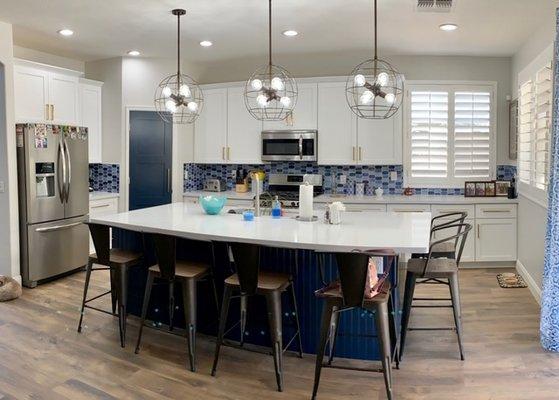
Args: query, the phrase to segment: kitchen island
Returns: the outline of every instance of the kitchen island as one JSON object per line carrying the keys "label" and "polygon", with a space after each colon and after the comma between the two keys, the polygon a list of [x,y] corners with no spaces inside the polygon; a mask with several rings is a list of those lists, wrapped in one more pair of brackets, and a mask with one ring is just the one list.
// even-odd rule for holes
{"label": "kitchen island", "polygon": [[[243,221],[242,216],[228,213],[227,207],[217,216],[206,215],[199,206],[182,202],[162,206],[91,218],[91,222],[113,227],[115,246],[145,251],[147,264],[154,262],[153,256],[149,254],[149,233],[167,234],[180,238],[179,253],[180,258],[215,260],[215,278],[220,294],[223,281],[231,272],[224,244],[228,242],[241,242],[258,244],[266,247],[263,258],[263,268],[293,273],[298,300],[304,352],[314,353],[320,325],[321,304],[314,296],[314,291],[322,286],[322,280],[318,271],[316,252],[345,252],[389,247],[399,253],[426,252],[429,244],[430,228],[430,213],[346,213],[341,225],[329,225],[320,220],[313,222],[300,222],[291,217],[277,219],[267,216],[259,217],[251,222]],[[375,333],[373,314],[359,310],[355,310],[342,318],[336,352],[340,356],[367,359],[378,359],[376,340],[364,336]],[[266,313],[252,311],[265,305],[255,298],[249,306],[248,325],[244,340],[257,344],[267,344],[268,336],[266,319],[260,320]],[[215,334],[215,305],[207,289],[201,286],[199,290],[199,320],[200,331],[209,334]],[[139,315],[145,284],[146,268],[131,275],[128,303],[130,312]],[[153,300],[150,304],[148,316],[155,324],[167,323],[165,289],[153,293]],[[327,257],[324,267],[326,280],[333,278],[335,271],[332,257]],[[285,305],[284,336],[289,338],[290,308]],[[397,274],[392,270],[392,282],[397,285]],[[397,294],[394,299],[397,310]],[[175,315],[183,314],[178,310]],[[230,321],[234,320],[233,312]]]}

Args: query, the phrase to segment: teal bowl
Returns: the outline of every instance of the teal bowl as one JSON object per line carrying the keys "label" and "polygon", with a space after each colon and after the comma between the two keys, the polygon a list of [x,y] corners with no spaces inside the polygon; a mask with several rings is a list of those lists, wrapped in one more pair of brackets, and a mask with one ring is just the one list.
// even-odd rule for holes
{"label": "teal bowl", "polygon": [[200,196],[199,201],[203,209],[206,213],[210,215],[214,215],[219,214],[226,202],[226,197],[209,195],[207,196]]}

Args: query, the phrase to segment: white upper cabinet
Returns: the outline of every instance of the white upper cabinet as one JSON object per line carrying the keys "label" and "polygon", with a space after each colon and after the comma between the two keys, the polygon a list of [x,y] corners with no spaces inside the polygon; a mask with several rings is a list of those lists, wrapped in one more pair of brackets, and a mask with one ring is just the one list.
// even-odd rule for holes
{"label": "white upper cabinet", "polygon": [[358,118],[357,122],[358,146],[358,152],[359,164],[366,165],[389,165],[402,164],[402,112],[401,108],[395,115],[387,119],[368,119]]}
{"label": "white upper cabinet", "polygon": [[226,162],[234,163],[255,164],[261,163],[261,140],[262,122],[257,120],[247,111],[243,97],[244,87],[228,88],[227,105],[227,133],[226,158]]}
{"label": "white upper cabinet", "polygon": [[357,117],[347,106],[345,98],[345,82],[331,82],[318,84],[318,163],[323,164],[342,165],[355,164],[357,155]]}
{"label": "white upper cabinet", "polygon": [[88,129],[89,163],[98,163],[102,162],[102,83],[86,80],[80,82],[79,92],[80,114],[81,120],[79,125],[89,128]]}
{"label": "white upper cabinet", "polygon": [[15,107],[15,114],[16,122],[21,123],[27,122],[36,123],[48,121],[49,114],[48,87],[49,73],[39,69],[15,66],[14,71]]}
{"label": "white upper cabinet", "polygon": [[77,77],[60,74],[51,73],[49,77],[49,102],[52,106],[51,113],[51,122],[63,125],[77,125],[79,122],[79,80]]}
{"label": "white upper cabinet", "polygon": [[194,160],[198,163],[222,163],[226,162],[227,144],[227,125],[228,127],[227,114],[227,88],[220,88],[218,89],[209,89],[203,90],[204,100],[203,108],[198,118],[195,123],[194,144]]}
{"label": "white upper cabinet", "polygon": [[294,109],[292,119],[288,119],[281,121],[264,121],[263,126],[263,130],[316,130],[318,125],[317,116],[318,88],[316,83],[302,83],[298,85],[298,99]]}
{"label": "white upper cabinet", "polygon": [[66,72],[53,72],[56,68],[52,67],[28,66],[33,63],[25,63],[25,65],[15,65],[14,70],[14,76],[16,122],[24,123],[28,122],[35,123],[45,123],[69,125],[78,125],[80,120],[79,115],[79,73],[70,71]]}

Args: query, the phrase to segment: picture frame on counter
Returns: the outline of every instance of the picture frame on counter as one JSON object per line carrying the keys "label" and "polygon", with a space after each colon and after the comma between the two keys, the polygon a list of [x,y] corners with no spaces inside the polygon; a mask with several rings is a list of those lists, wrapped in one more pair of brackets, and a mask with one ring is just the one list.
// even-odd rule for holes
{"label": "picture frame on counter", "polygon": [[508,191],[511,185],[511,182],[507,180],[499,180],[495,181],[495,196],[498,197],[507,197],[508,195]]}
{"label": "picture frame on counter", "polygon": [[467,197],[496,197],[496,181],[465,181],[464,196]]}

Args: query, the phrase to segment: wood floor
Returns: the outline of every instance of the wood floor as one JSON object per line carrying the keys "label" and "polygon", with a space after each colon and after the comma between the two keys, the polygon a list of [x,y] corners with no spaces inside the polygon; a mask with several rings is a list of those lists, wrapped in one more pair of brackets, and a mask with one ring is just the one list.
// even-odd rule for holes
{"label": "wood floor", "polygon": [[[186,372],[186,347],[184,339],[151,330],[145,332],[142,351],[139,355],[134,355],[134,343],[138,326],[136,318],[130,317],[126,350],[119,347],[116,319],[91,311],[86,314],[83,334],[76,333],[84,273],[79,273],[67,278],[29,290],[18,300],[0,304],[0,399],[310,399],[314,370],[314,356],[308,355],[302,360],[292,356],[285,358],[285,392],[276,393],[272,359],[264,355],[228,348],[223,349],[217,377],[213,379],[209,374],[214,346],[209,338],[200,338],[198,342],[198,373]],[[400,370],[393,371],[396,399],[445,399],[538,400],[559,398],[559,355],[544,352],[538,343],[538,306],[527,289],[502,289],[498,287],[494,270],[463,270],[460,275],[461,285],[466,361],[460,362],[455,335],[451,332],[410,331],[405,357]],[[386,399],[381,374],[325,369],[319,392],[319,399]],[[452,320],[450,309],[414,309],[410,326],[451,326]],[[93,292],[101,292],[107,285],[107,277],[99,273],[93,279]],[[419,294],[445,295],[442,288],[423,284]]]}

